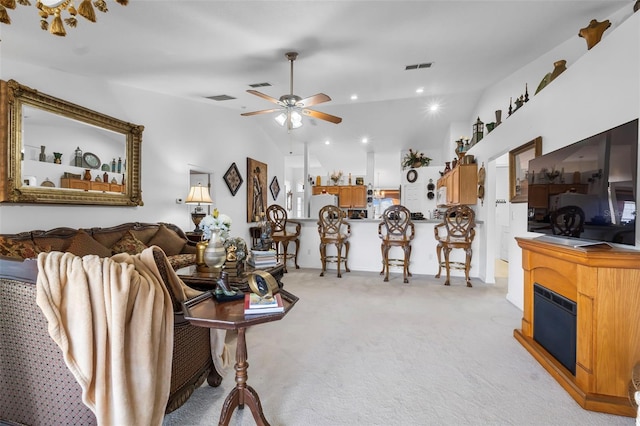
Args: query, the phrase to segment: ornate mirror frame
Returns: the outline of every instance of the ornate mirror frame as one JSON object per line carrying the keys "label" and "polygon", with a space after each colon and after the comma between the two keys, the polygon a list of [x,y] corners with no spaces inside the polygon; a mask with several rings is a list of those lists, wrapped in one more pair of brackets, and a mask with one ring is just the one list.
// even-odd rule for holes
{"label": "ornate mirror frame", "polygon": [[[142,206],[141,185],[141,145],[144,126],[129,123],[42,93],[21,84],[14,80],[0,81],[0,175],[3,180],[0,184],[0,202],[5,203],[77,204],[87,205]],[[123,174],[125,183],[123,192],[116,192],[53,188],[41,186],[30,186],[24,182],[22,174],[24,157],[23,130],[23,106],[37,109],[122,135],[126,145],[125,153],[126,167]]]}

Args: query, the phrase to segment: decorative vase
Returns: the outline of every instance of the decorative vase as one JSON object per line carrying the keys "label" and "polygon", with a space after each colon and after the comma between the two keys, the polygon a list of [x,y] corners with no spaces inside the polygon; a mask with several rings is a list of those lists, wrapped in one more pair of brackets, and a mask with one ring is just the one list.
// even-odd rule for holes
{"label": "decorative vase", "polygon": [[44,162],[46,162],[46,155],[45,151],[46,147],[43,145],[40,146],[41,150],[41,151],[39,155],[39,161]]}
{"label": "decorative vase", "polygon": [[412,167],[413,168],[420,168],[422,165],[421,161],[417,160],[413,162]]}
{"label": "decorative vase", "polygon": [[85,169],[84,176],[84,180],[92,180],[92,176],[91,171],[90,169]]}
{"label": "decorative vase", "polygon": [[221,268],[224,263],[226,259],[226,250],[220,236],[220,230],[211,230],[211,237],[204,252],[204,261],[209,268],[217,269]]}
{"label": "decorative vase", "polygon": [[451,163],[449,162],[445,162],[445,166],[444,173],[446,173],[450,171],[451,171]]}
{"label": "decorative vase", "polygon": [[60,153],[54,152],[54,163],[57,164],[61,164],[61,161],[62,153]]}

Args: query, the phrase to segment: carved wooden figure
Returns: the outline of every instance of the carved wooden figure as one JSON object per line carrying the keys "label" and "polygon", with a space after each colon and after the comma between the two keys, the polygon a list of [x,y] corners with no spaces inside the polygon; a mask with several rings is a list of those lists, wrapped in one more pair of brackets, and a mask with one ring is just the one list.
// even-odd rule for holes
{"label": "carved wooden figure", "polygon": [[589,50],[598,43],[601,39],[603,34],[611,25],[610,21],[606,20],[602,22],[598,22],[596,19],[592,19],[587,27],[580,29],[579,36],[585,39]]}

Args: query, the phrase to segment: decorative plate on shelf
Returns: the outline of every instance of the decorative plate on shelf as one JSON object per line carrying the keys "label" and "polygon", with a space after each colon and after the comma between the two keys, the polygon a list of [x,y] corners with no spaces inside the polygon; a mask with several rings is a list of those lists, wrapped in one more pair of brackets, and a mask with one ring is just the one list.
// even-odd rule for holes
{"label": "decorative plate on shelf", "polygon": [[47,178],[42,182],[41,186],[44,187],[55,187],[55,184],[48,178]]}
{"label": "decorative plate on shelf", "polygon": [[93,169],[97,169],[101,166],[101,162],[99,158],[94,154],[89,152],[87,152],[83,154],[83,159],[89,168]]}

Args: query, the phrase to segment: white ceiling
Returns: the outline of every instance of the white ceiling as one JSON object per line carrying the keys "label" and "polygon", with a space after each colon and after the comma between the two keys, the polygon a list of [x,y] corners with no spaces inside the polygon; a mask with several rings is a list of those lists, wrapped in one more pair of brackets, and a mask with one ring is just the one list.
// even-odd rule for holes
{"label": "white ceiling", "polygon": [[[132,0],[126,7],[108,0],[109,13],[96,12],[99,22],[92,24],[79,17],[78,28],[67,28],[67,37],[57,37],[41,30],[36,6],[19,6],[9,12],[12,25],[0,24],[1,58],[46,65],[53,69],[97,77],[120,84],[192,99],[241,112],[272,108],[273,104],[245,92],[252,83],[268,82],[273,86],[256,89],[276,98],[289,92],[289,64],[283,54],[292,50],[300,53],[294,65],[294,93],[304,98],[322,91],[333,99],[312,108],[344,118],[341,125],[304,117],[305,125],[289,134],[273,120],[275,113],[242,118],[249,125],[258,127],[281,146],[285,154],[301,155],[304,141],[314,156],[328,168],[346,168],[335,164],[339,157],[351,162],[364,151],[384,152],[415,148],[425,151],[439,149],[446,140],[450,122],[467,122],[482,91],[573,36],[593,18],[602,20],[633,1],[541,1],[244,1]],[[406,65],[433,61],[432,68],[406,71]],[[224,94],[237,99],[218,103],[204,98]],[[435,115],[427,110],[434,100],[442,106]],[[358,101],[349,100],[352,94],[358,94]],[[366,146],[360,142],[363,137],[370,139]],[[424,93],[416,94],[417,87],[424,87]]]}

